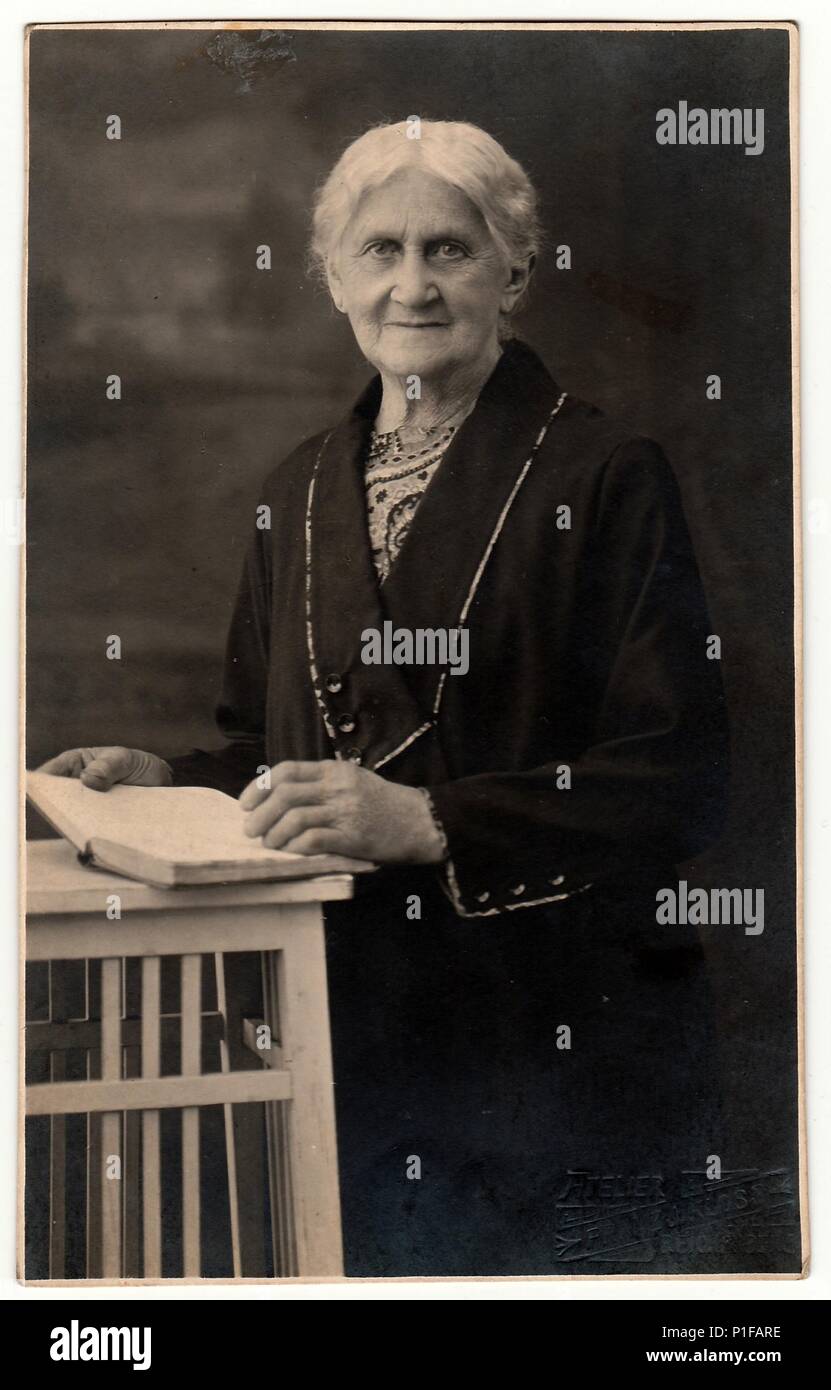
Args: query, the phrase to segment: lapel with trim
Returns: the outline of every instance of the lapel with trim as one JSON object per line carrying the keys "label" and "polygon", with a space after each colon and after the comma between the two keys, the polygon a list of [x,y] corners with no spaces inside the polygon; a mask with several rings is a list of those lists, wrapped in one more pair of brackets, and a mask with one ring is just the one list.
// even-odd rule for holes
{"label": "lapel with trim", "polygon": [[366,512],[364,461],[372,425],[380,404],[382,379],[376,375],[350,412],[323,441],[307,497],[307,633],[312,679],[318,704],[337,755],[378,770],[435,725],[447,669],[435,666],[364,665],[361,634],[368,628],[382,632],[385,620],[408,630],[462,627],[505,516],[564,397],[536,352],[515,338],[507,343],[471,414],[465,419],[423,495],[386,582],[380,587],[372,559]]}

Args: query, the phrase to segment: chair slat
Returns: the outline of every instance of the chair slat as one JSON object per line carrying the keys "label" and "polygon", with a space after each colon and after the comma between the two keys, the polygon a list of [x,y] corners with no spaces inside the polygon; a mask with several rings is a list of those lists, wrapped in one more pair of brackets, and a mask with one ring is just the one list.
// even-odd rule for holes
{"label": "chair slat", "polygon": [[[101,1274],[101,1214],[100,1191],[100,1152],[101,1114],[88,1113],[86,1125],[87,1137],[86,1162],[86,1278],[99,1278]],[[100,1026],[94,1024],[98,1003],[96,986],[100,962],[88,959],[84,963],[84,980],[85,990],[84,1013],[88,1023],[96,1027],[96,1043],[86,1051],[86,1072],[89,1082],[101,1078]]]}
{"label": "chair slat", "polygon": [[[142,1113],[142,1181],[144,1278],[149,1279],[161,1278],[161,1175],[160,1152],[160,1119],[158,1110],[148,1110]],[[159,957],[146,957],[142,959],[141,1074],[143,1078],[154,1079],[159,1077],[161,1064],[161,963]]]}
{"label": "chair slat", "polygon": [[[64,1116],[51,1116],[50,1123],[49,1213],[50,1217],[49,1252],[49,1277],[57,1280],[66,1276],[66,1120]],[[63,976],[66,967],[62,962],[54,961],[48,963],[49,1024],[63,1021],[66,1013],[66,994]],[[62,1082],[66,1075],[66,1057],[58,1051],[49,1055],[49,1073],[51,1082]]]}
{"label": "chair slat", "polygon": [[[185,1277],[199,1277],[201,1273],[200,1148],[199,1108],[186,1106],[182,1111],[183,1265]],[[182,956],[181,991],[181,1070],[183,1076],[198,1076],[201,1071],[201,956],[194,954]]]}
{"label": "chair slat", "polygon": [[[297,1274],[296,1252],[291,1183],[291,1162],[288,1106],[281,1102],[267,1102],[266,1107],[266,1129],[269,1160],[273,1264],[275,1277],[287,1277]],[[281,964],[281,952],[266,952],[261,956],[264,1008],[274,1042],[279,1044],[282,1057],[282,1024],[279,1005],[279,972]]]}
{"label": "chair slat", "polygon": [[[232,1269],[234,1278],[240,1278],[242,1273],[240,1235],[239,1201],[236,1160],[236,1145],[233,1114],[233,1106],[227,1102],[223,1107],[231,1240]],[[226,1024],[219,1046],[221,1071],[225,1075],[230,1074],[230,1057],[227,1034],[228,1006],[223,953],[219,952],[214,955],[217,996],[217,1006]]]}
{"label": "chair slat", "polygon": [[[140,1179],[141,1173],[141,1116],[135,1113],[125,1112],[122,1117],[124,1146],[122,1179],[123,1271],[125,1278],[141,1277],[141,1247]],[[122,962],[122,1011],[121,1040],[124,1078],[140,1077],[140,1050],[132,1041],[128,1047],[124,1029],[124,1017],[135,1013],[140,1007],[138,992],[140,966],[138,961],[126,958]]]}
{"label": "chair slat", "polygon": [[[101,1120],[101,1176],[102,1277],[117,1278],[122,1275],[122,1236],[121,1217],[122,1195],[122,1117],[119,1111],[103,1112]],[[120,1080],[122,1076],[121,1023],[121,961],[117,958],[107,958],[102,961],[101,990],[101,1058],[102,1080]],[[113,1160],[117,1160],[118,1177],[112,1175]]]}

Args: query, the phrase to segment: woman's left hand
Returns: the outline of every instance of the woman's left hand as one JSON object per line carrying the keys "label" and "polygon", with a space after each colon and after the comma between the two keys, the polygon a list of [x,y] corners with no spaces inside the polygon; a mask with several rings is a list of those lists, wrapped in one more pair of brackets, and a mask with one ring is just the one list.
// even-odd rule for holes
{"label": "woman's left hand", "polygon": [[[246,813],[246,835],[262,838],[263,846],[304,854],[335,854],[382,863],[437,863],[443,858],[443,843],[424,795],[418,789],[392,783],[348,761],[325,760],[317,762],[285,760],[271,769],[268,777],[250,782],[239,798]],[[258,786],[261,779],[271,785]]]}

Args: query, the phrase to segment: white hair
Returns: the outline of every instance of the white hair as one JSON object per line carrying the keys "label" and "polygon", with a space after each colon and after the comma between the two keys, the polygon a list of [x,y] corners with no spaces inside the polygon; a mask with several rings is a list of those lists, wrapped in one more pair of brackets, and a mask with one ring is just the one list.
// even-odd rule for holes
{"label": "white hair", "polygon": [[362,196],[404,168],[413,167],[431,173],[462,192],[481,213],[493,240],[508,265],[524,263],[537,255],[541,238],[536,191],[521,165],[487,132],[469,123],[421,120],[416,128],[411,120],[371,127],[347,147],[316,194],[312,221],[311,266],[325,283],[327,266]]}

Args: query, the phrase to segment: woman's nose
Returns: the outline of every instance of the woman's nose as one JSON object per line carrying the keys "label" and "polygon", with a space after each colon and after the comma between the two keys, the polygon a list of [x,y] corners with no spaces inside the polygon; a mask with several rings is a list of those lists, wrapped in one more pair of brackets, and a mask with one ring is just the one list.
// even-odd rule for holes
{"label": "woman's nose", "polygon": [[432,302],[438,297],[438,290],[433,280],[429,264],[422,255],[415,253],[403,255],[398,264],[398,271],[391,293],[392,299],[403,306],[413,307]]}

